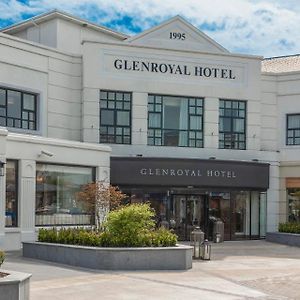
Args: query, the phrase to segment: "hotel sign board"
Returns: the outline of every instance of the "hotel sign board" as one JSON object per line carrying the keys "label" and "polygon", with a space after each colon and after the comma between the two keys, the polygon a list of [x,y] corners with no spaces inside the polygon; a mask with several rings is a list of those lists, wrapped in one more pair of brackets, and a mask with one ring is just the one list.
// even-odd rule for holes
{"label": "hotel sign board", "polygon": [[254,162],[229,161],[213,160],[183,159],[133,157],[111,157],[111,183],[115,185],[129,185],[133,186],[137,185],[150,186],[175,186],[214,187],[259,189],[266,190],[269,186],[269,164]]}
{"label": "hotel sign board", "polygon": [[138,77],[145,76],[149,78],[158,76],[167,78],[193,80],[197,81],[202,80],[212,80],[218,82],[240,84],[245,82],[247,67],[244,63],[238,62],[200,58],[194,59],[190,58],[166,57],[155,57],[136,54],[135,56],[110,53],[104,53],[103,60],[104,66],[104,70],[109,73],[120,74],[125,74]]}

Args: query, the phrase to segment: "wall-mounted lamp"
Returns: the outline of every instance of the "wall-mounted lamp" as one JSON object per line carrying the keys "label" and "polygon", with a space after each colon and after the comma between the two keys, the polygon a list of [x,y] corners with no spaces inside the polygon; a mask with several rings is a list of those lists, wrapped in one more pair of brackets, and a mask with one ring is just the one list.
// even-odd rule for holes
{"label": "wall-mounted lamp", "polygon": [[136,157],[143,157],[143,154],[136,154]]}
{"label": "wall-mounted lamp", "polygon": [[51,152],[45,150],[41,150],[41,151],[38,156],[40,156],[44,155],[50,157],[54,156],[55,155]]}
{"label": "wall-mounted lamp", "polygon": [[0,161],[0,175],[1,177],[4,176],[5,170],[4,165],[7,163]]}
{"label": "wall-mounted lamp", "polygon": [[211,157],[209,157],[209,159],[214,160],[217,158],[214,156]]}

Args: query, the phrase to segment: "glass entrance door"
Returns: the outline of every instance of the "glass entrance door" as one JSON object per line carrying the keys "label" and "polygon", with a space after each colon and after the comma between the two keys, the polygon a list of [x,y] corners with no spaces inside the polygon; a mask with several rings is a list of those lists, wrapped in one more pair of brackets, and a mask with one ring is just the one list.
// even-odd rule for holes
{"label": "glass entrance door", "polygon": [[178,236],[180,240],[190,240],[190,234],[193,229],[198,225],[204,232],[205,230],[205,196],[201,195],[173,195],[171,203],[170,226],[175,232]]}

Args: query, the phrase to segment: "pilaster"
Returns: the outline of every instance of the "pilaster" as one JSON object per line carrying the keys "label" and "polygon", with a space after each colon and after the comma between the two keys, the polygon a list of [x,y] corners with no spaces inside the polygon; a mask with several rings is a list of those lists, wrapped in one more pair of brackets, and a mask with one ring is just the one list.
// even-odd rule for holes
{"label": "pilaster", "polygon": [[36,164],[34,160],[19,160],[19,205],[20,217],[21,237],[21,241],[30,241],[34,240],[35,236],[35,217],[36,181]]}

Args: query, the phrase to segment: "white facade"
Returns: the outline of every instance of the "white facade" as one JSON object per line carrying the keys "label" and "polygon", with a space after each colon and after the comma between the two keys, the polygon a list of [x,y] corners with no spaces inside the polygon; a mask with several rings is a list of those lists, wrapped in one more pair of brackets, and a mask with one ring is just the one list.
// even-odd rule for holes
{"label": "white facade", "polygon": [[[131,38],[60,12],[55,11],[5,29],[0,34],[0,87],[34,93],[37,97],[37,130],[27,130],[8,127],[0,132],[0,153],[2,161],[17,160],[19,165],[18,196],[18,227],[6,228],[2,216],[0,224],[0,247],[7,249],[18,249],[21,241],[34,239],[35,227],[35,202],[36,162],[96,167],[97,179],[109,178],[109,156],[131,157],[135,156],[152,157],[207,159],[215,156],[218,160],[235,161],[257,161],[270,164],[270,179],[267,194],[267,231],[277,231],[278,222],[287,221],[286,177],[300,177],[299,146],[286,146],[286,114],[300,112],[300,106],[297,102],[300,94],[300,72],[261,72],[262,57],[232,54],[181,18],[176,17],[158,26]],[[204,115],[203,148],[159,146],[149,146],[147,141],[148,123],[148,94],[197,97],[204,98]],[[118,144],[100,145],[100,90],[132,92],[131,129],[131,144]],[[246,150],[219,149],[219,99],[243,100],[247,102],[246,131]],[[5,177],[1,177],[1,196],[0,215],[5,216]],[[43,148],[54,153],[53,157],[39,156]],[[204,68],[210,69],[210,74],[200,74]],[[142,63],[149,63],[150,72]]]}

